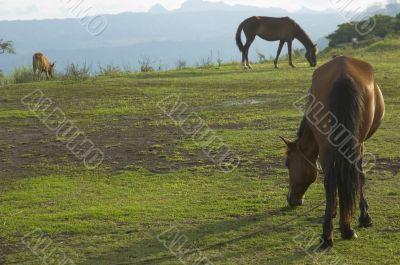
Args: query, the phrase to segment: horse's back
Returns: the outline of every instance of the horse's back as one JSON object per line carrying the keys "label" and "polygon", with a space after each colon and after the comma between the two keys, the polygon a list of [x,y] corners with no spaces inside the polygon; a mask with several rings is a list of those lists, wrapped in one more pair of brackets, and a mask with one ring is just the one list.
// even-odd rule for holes
{"label": "horse's back", "polygon": [[368,63],[354,58],[343,56],[338,56],[333,59],[327,63],[318,68],[314,73],[313,78],[313,83],[323,83],[328,82],[328,83],[336,81],[338,79],[345,77],[349,77],[355,80],[361,88],[373,84],[374,80],[373,67]]}
{"label": "horse's back", "polygon": [[288,41],[294,39],[295,34],[297,25],[295,21],[288,17],[255,17],[255,21],[257,21],[258,26],[255,33],[265,40],[269,41],[282,40],[286,40]]}
{"label": "horse's back", "polygon": [[310,92],[318,98],[325,104],[328,105],[329,100],[333,83],[341,79],[348,78],[354,81],[359,92],[363,94],[368,94],[374,92],[375,82],[372,66],[366,62],[356,59],[344,56],[339,56],[318,68],[314,73],[313,77],[312,86]]}
{"label": "horse's back", "polygon": [[376,84],[372,66],[368,63],[357,59],[344,56],[339,56],[317,69],[314,74],[312,85],[310,92],[315,98],[320,103],[323,105],[326,112],[330,111],[329,107],[331,102],[331,97],[335,82],[342,80],[351,80],[354,85],[351,89],[355,89],[363,105],[360,113],[362,122],[358,125],[360,133],[359,137],[361,141],[368,139],[376,131],[379,126],[384,114],[384,106],[383,97],[378,85]]}
{"label": "horse's back", "polygon": [[35,53],[33,56],[33,66],[34,70],[36,70],[40,64],[41,61],[43,57],[43,54],[41,53]]}
{"label": "horse's back", "polygon": [[43,53],[35,53],[33,56],[33,65],[34,71],[35,71],[40,68],[46,67],[49,63],[47,58],[46,57]]}

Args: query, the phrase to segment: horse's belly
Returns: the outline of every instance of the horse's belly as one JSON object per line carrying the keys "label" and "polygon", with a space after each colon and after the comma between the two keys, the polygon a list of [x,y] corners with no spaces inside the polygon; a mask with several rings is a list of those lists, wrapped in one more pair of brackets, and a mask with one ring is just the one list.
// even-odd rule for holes
{"label": "horse's belly", "polygon": [[259,35],[259,37],[267,41],[277,41],[282,39],[275,37],[277,36],[269,36],[263,35]]}
{"label": "horse's belly", "polygon": [[259,37],[267,41],[272,41],[285,40],[287,41],[291,39],[288,35],[289,34],[285,34],[285,32],[281,30],[275,30],[271,28],[260,28],[257,33]]}

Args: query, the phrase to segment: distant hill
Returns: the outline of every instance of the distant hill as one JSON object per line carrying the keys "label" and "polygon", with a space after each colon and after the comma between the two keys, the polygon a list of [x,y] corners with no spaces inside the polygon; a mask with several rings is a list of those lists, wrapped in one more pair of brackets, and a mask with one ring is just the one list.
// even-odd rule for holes
{"label": "distant hill", "polygon": [[152,14],[156,14],[165,13],[169,11],[165,8],[165,7],[160,4],[157,4],[153,6],[148,12],[148,13]]}
{"label": "distant hill", "polygon": [[[79,23],[76,19],[17,21],[0,21],[0,37],[9,40],[13,40],[17,51],[17,55],[1,55],[0,60],[0,69],[9,72],[17,66],[30,65],[33,52],[41,51],[57,62],[57,68],[62,71],[68,63],[74,63],[81,64],[85,62],[95,68],[100,64],[110,64],[137,67],[139,59],[144,56],[150,57],[156,64],[165,67],[174,67],[176,61],[180,58],[186,59],[189,64],[193,64],[208,56],[212,50],[214,55],[219,57],[225,61],[240,60],[241,56],[236,46],[234,38],[237,27],[242,20],[253,15],[274,16],[289,16],[296,20],[310,35],[314,41],[322,45],[327,45],[324,37],[335,30],[337,25],[344,22],[343,18],[337,13],[333,11],[323,12],[316,12],[306,9],[293,13],[278,8],[261,8],[237,5],[233,6],[222,3],[208,2],[200,0],[188,0],[178,10],[169,11],[159,4],[150,9],[148,13],[124,13],[117,15],[106,15],[108,26],[104,33],[96,37],[89,34]],[[259,50],[267,56],[275,55],[278,44],[257,40],[251,51],[251,58],[256,59],[255,49]],[[297,41],[294,47],[301,47]]]}

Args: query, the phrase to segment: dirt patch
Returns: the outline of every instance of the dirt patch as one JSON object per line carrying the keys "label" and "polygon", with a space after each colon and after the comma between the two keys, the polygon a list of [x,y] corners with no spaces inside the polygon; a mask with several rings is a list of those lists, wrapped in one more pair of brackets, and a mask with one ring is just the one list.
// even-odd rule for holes
{"label": "dirt patch", "polygon": [[[159,125],[155,126],[147,125],[153,120],[133,117],[119,117],[110,121],[80,128],[97,147],[105,153],[103,164],[114,173],[122,170],[143,167],[151,171],[160,173],[174,171],[184,167],[191,167],[210,164],[204,157],[200,151],[190,152],[178,149],[178,144],[184,137],[178,127]],[[8,119],[0,125],[0,161],[2,165],[1,178],[20,178],[37,176],[45,174],[54,173],[51,167],[72,165],[78,167],[84,165],[68,149],[65,142],[59,139],[39,121],[35,118],[14,120]],[[136,125],[141,121],[140,126]],[[61,173],[58,169],[57,173]]]}

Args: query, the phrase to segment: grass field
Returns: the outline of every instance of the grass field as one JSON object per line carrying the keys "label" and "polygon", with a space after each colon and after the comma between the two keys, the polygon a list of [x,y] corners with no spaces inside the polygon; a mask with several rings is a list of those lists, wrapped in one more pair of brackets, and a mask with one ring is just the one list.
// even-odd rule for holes
{"label": "grass field", "polygon": [[[353,54],[368,61],[375,67],[377,79],[386,99],[387,113],[384,125],[367,145],[367,149],[377,157],[376,167],[368,174],[367,195],[374,224],[373,228],[358,230],[359,240],[341,241],[336,218],[335,223],[335,248],[326,252],[314,252],[321,229],[324,210],[324,195],[321,176],[308,192],[304,206],[293,209],[287,207],[286,198],[288,175],[284,165],[284,144],[278,139],[279,134],[294,139],[302,115],[292,104],[307,93],[313,71],[306,63],[298,61],[296,69],[290,69],[284,60],[276,71],[271,64],[255,65],[254,71],[244,71],[236,64],[216,68],[147,73],[93,78],[82,82],[53,81],[0,87],[0,264],[193,264],[243,265],[260,264],[400,264],[400,183],[399,179],[400,157],[398,144],[400,140],[400,86],[399,49],[386,49],[384,42]],[[104,154],[104,162],[97,169],[89,169],[67,149],[65,140],[47,128],[21,101],[22,97],[39,88],[47,99],[51,99]],[[158,103],[170,95],[180,95],[180,102],[187,104],[188,110],[199,116],[242,162],[234,172],[224,173],[202,150],[202,142],[195,141],[158,107]],[[185,245],[173,244],[174,239],[188,240]],[[189,122],[197,123],[193,115]],[[319,64],[329,59],[328,54]]]}

